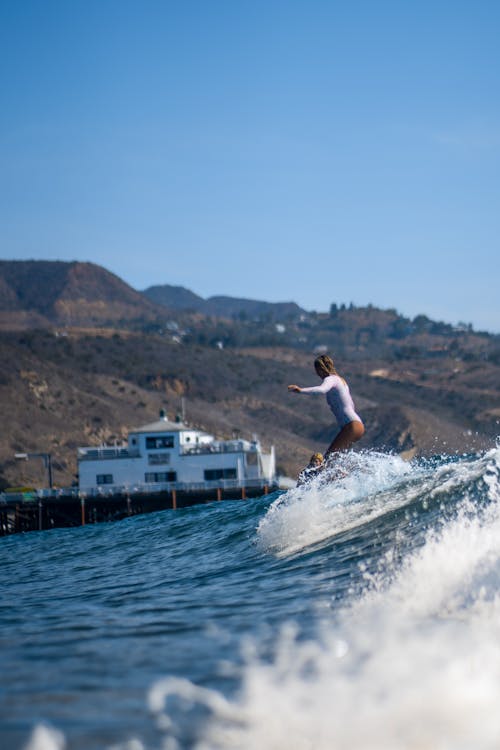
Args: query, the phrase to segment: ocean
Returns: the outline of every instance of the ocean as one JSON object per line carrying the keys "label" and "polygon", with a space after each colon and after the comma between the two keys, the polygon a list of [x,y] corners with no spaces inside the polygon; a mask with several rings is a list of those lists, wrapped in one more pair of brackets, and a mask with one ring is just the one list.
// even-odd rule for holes
{"label": "ocean", "polygon": [[1,591],[0,608],[0,747],[4,750],[344,750],[480,750],[500,747],[500,447],[481,454],[437,457],[408,463],[396,456],[370,452],[346,456],[335,482],[322,475],[306,486],[252,500],[224,502],[133,517],[123,521],[10,536],[0,540]]}

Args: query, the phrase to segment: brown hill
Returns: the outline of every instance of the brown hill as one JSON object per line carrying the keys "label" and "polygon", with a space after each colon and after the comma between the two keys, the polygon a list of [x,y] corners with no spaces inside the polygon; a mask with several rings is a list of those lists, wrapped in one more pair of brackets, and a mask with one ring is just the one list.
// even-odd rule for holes
{"label": "brown hill", "polygon": [[54,326],[97,326],[137,321],[155,320],[165,312],[104,268],[91,263],[47,261],[0,261],[0,328],[6,330]]}
{"label": "brown hill", "polygon": [[[124,440],[128,429],[150,422],[164,405],[172,416],[181,409],[181,401],[184,397],[188,421],[222,437],[229,437],[236,431],[247,437],[257,434],[266,447],[275,444],[280,473],[295,475],[313,450],[323,450],[332,436],[332,420],[323,398],[303,397],[287,393],[287,382],[315,383],[310,354],[291,349],[218,350],[207,346],[175,344],[165,336],[103,329],[92,331],[74,329],[61,333],[46,331],[0,333],[0,399],[3,429],[0,434],[0,472],[4,485],[45,485],[46,478],[41,461],[15,462],[15,452],[50,452],[53,457],[55,482],[62,487],[71,484],[76,473],[76,447]],[[497,366],[489,363],[468,363],[423,361],[410,370],[402,365],[388,369],[377,363],[345,360],[342,364],[368,431],[359,448],[378,448],[408,455],[475,450],[493,445],[500,409]]]}
{"label": "brown hill", "polygon": [[[474,333],[469,327],[454,327],[419,316],[410,322],[393,311],[332,305],[329,313],[305,313],[289,308],[280,311],[288,317],[279,326],[268,308],[247,306],[248,316],[231,317],[241,300],[222,299],[226,318],[170,311],[149,301],[108,271],[89,263],[1,261],[0,266],[0,403],[3,418],[0,436],[0,485],[43,484],[46,480],[40,462],[17,463],[14,452],[51,452],[54,460],[56,482],[67,486],[75,478],[77,446],[124,439],[127,430],[151,421],[162,406],[175,413],[185,397],[189,421],[224,438],[236,430],[247,436],[257,433],[265,445],[275,444],[280,472],[294,476],[313,450],[323,450],[332,436],[332,420],[322,398],[295,397],[286,392],[289,381],[305,385],[316,382],[311,364],[315,351],[329,350],[348,379],[368,430],[359,448],[383,448],[407,455],[472,450],[492,445],[500,429],[500,337]],[[181,288],[178,303],[191,294]]]}
{"label": "brown hill", "polygon": [[269,303],[265,301],[217,295],[204,299],[184,287],[165,285],[151,286],[143,292],[145,297],[156,303],[163,305],[171,309],[201,313],[206,316],[213,316],[221,318],[242,320],[251,319],[261,321],[280,322],[298,318],[306,312],[294,302]]}

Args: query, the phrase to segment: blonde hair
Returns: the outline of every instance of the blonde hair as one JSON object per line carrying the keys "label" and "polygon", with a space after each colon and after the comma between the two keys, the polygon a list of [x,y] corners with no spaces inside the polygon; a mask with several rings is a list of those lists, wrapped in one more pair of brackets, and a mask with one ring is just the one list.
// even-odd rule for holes
{"label": "blonde hair", "polygon": [[345,379],[338,373],[336,369],[333,361],[331,357],[327,355],[320,355],[315,359],[314,364],[317,373],[320,377],[324,379],[329,375],[336,375],[347,385]]}
{"label": "blonde hair", "polygon": [[323,454],[319,453],[315,453],[311,456],[309,464],[310,463],[317,462],[322,463],[324,459]]}
{"label": "blonde hair", "polygon": [[314,366],[317,371],[320,370],[325,373],[325,377],[332,374],[338,375],[333,361],[330,356],[324,354],[317,357],[314,362]]}

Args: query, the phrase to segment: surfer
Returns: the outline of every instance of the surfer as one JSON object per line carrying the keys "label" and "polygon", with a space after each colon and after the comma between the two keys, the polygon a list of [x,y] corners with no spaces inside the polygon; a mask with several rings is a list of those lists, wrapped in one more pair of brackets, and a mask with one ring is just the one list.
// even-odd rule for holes
{"label": "surfer", "polygon": [[323,463],[324,459],[322,453],[314,453],[311,457],[309,463],[301,472],[298,477],[297,486],[302,486],[310,481],[321,471],[323,467]]}
{"label": "surfer", "polygon": [[300,387],[296,385],[288,385],[288,391],[299,393],[318,393],[325,394],[327,402],[336,419],[340,430],[329,446],[324,456],[325,462],[332,454],[350,449],[363,435],[365,430],[362,420],[357,413],[346,381],[336,371],[333,360],[327,355],[322,355],[315,358],[314,365],[317,374],[322,380],[321,385],[309,387]]}

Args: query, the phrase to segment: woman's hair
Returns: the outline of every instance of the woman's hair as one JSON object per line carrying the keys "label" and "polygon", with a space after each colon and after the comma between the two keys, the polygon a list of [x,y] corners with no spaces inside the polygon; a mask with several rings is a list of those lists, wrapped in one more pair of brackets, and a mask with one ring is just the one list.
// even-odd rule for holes
{"label": "woman's hair", "polygon": [[311,456],[309,464],[320,462],[318,463],[323,463],[324,458],[322,453],[315,453]]}
{"label": "woman's hair", "polygon": [[314,366],[317,371],[319,370],[329,375],[333,374],[334,375],[338,374],[335,367],[332,359],[327,355],[321,355],[316,358],[314,362]]}

